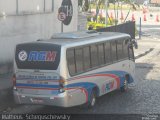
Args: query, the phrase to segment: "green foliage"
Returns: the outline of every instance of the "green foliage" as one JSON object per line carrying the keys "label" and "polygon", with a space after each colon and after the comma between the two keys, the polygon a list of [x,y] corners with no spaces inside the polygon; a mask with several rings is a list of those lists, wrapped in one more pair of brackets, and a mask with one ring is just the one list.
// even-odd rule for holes
{"label": "green foliage", "polygon": [[94,29],[103,28],[108,26],[111,26],[117,24],[118,20],[110,18],[108,18],[107,22],[108,20],[107,26],[106,26],[105,21],[106,20],[105,17],[99,16],[98,16],[96,21],[96,16],[88,16],[87,19],[88,20],[87,25],[87,30],[89,27]]}

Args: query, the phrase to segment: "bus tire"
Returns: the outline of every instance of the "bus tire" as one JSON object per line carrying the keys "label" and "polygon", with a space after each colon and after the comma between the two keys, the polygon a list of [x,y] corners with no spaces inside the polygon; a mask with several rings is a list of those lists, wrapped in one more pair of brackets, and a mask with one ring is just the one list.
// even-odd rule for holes
{"label": "bus tire", "polygon": [[121,92],[126,92],[128,89],[128,83],[129,75],[126,75],[125,78],[123,85],[120,89],[121,89]]}
{"label": "bus tire", "polygon": [[90,100],[88,102],[88,108],[93,108],[95,106],[97,98],[96,100],[96,91],[97,90],[93,89],[90,96]]}

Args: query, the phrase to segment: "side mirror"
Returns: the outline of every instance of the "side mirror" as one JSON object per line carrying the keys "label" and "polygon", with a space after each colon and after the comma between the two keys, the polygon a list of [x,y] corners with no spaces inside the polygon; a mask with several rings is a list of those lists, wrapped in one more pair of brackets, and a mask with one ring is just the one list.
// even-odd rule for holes
{"label": "side mirror", "polygon": [[133,46],[134,44],[135,49],[138,49],[138,45],[137,40],[133,39],[132,42]]}

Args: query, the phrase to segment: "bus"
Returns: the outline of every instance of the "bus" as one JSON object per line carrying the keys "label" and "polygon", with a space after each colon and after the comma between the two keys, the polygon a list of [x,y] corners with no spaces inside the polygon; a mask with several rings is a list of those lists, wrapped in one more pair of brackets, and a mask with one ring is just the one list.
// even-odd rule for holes
{"label": "bus", "polygon": [[38,40],[34,42],[23,43],[16,45],[15,52],[14,63],[13,88],[14,98],[17,104],[36,104],[56,106],[65,107],[69,107],[83,105],[87,105],[88,107],[92,107],[95,105],[97,98],[105,94],[118,89],[124,92],[128,89],[128,85],[134,81],[135,71],[135,63],[133,47],[134,46],[130,36],[128,34],[115,32],[107,32],[85,31],[80,32],[58,33],[53,35],[50,39],[44,40]]}

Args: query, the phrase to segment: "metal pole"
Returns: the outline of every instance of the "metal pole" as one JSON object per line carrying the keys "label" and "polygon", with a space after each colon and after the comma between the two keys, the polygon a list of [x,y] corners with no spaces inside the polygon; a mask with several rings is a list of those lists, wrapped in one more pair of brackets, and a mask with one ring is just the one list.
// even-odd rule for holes
{"label": "metal pole", "polygon": [[45,11],[45,0],[44,1],[44,13]]}
{"label": "metal pole", "polygon": [[106,17],[105,24],[107,28],[108,20],[108,0],[106,0],[105,5],[106,13]]}
{"label": "metal pole", "polygon": [[140,16],[140,20],[139,29],[139,39],[141,39],[141,32],[142,34],[141,29],[141,18]]}
{"label": "metal pole", "polygon": [[61,33],[63,33],[63,22],[61,22]]}
{"label": "metal pole", "polygon": [[18,0],[16,0],[16,14],[18,14]]}
{"label": "metal pole", "polygon": [[54,0],[52,0],[52,13],[54,10]]}

